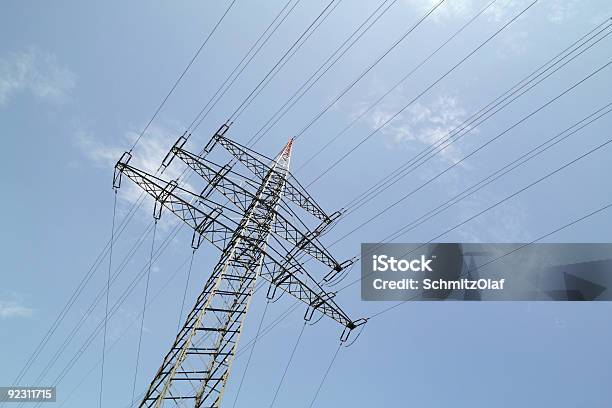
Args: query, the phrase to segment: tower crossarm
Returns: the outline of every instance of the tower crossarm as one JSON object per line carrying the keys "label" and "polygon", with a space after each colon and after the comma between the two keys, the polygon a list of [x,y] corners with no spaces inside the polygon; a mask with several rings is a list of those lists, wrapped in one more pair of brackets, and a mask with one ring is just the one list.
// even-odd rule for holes
{"label": "tower crossarm", "polygon": [[[115,179],[120,180],[120,175],[125,175],[148,194],[155,199],[154,217],[159,218],[162,207],[166,208],[176,215],[194,231],[194,243],[199,243],[202,237],[222,251],[227,245],[237,224],[225,213],[231,210],[219,205],[201,200],[202,208],[193,205],[200,197],[178,186],[176,181],[166,181],[123,162],[119,161],[115,167]],[[119,187],[120,183],[116,183],[115,187]]]}
{"label": "tower crossarm", "polygon": [[[215,143],[218,143],[226,149],[235,159],[239,161],[248,169],[259,178],[263,179],[271,167],[268,163],[273,160],[226,137],[218,132],[213,136]],[[321,221],[328,221],[330,217],[316,202],[312,197],[291,173],[287,171],[286,181],[284,186],[283,197],[291,201]]]}
{"label": "tower crossarm", "polygon": [[283,260],[279,260],[279,254],[274,253],[273,248],[268,248],[262,265],[261,276],[271,284],[269,293],[269,297],[273,297],[276,288],[280,289],[306,304],[308,307],[307,316],[317,311],[329,317],[348,329],[353,329],[355,326],[354,322],[341,308],[334,300],[335,293],[325,291],[320,285],[304,268],[294,257],[289,254]]}
{"label": "tower crossarm", "polygon": [[[245,212],[256,195],[233,179],[229,166],[220,166],[207,160],[180,147],[175,146],[172,151],[176,156],[205,180],[209,184],[205,191],[209,191],[211,186],[231,201],[240,209]],[[291,221],[276,207],[267,209],[275,214],[275,220],[272,226],[272,232],[294,245],[296,250],[306,253],[335,271],[341,271],[343,267],[320,242],[317,237],[322,233],[318,228],[312,231],[305,228],[300,228]],[[207,195],[203,192],[202,196]]]}

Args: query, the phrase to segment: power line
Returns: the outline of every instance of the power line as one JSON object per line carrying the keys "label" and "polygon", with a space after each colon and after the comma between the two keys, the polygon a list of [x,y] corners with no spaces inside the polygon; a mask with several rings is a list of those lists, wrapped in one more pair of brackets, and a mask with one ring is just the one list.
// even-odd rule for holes
{"label": "power line", "polygon": [[[287,13],[285,13],[279,23],[270,31],[272,27],[294,0],[289,0],[279,12],[272,21],[253,44],[238,64],[234,68],[224,81],[196,116],[189,126],[187,127],[186,132],[189,132],[196,122],[201,123],[208,115],[214,107],[231,87],[254,58],[291,13],[301,0],[296,0]],[[265,35],[266,37],[260,44],[260,42]],[[253,51],[257,46],[257,50]]]}
{"label": "power line", "polygon": [[[604,146],[602,145],[601,145],[595,149],[592,149],[592,151],[586,154],[588,154],[589,154],[598,149]],[[261,334],[256,337],[258,338],[265,334],[266,333],[261,333]],[[340,291],[346,289],[346,287],[350,286],[351,285],[347,285],[347,286],[341,289],[340,290]],[[279,323],[280,321],[280,320],[276,322],[275,321],[275,325]],[[399,306],[400,305],[394,305],[392,308]],[[584,156],[583,154],[580,158],[585,157],[586,153]],[[606,143],[608,143],[612,142],[612,140],[611,140]],[[577,159],[572,162],[574,162],[580,159]],[[471,219],[475,218],[476,217],[472,217]],[[244,346],[247,347],[248,347],[248,345]],[[567,164],[566,166],[563,167],[567,167]],[[477,214],[476,216],[478,216]],[[379,314],[381,314],[380,312]],[[282,318],[281,319],[282,321]]]}
{"label": "power line", "polygon": [[[79,283],[70,297],[56,318],[39,343],[14,381],[13,384],[17,385],[23,378],[32,365],[38,358],[38,357],[68,313],[92,277],[108,254],[113,241],[109,240],[103,249],[98,255],[86,274]],[[125,222],[121,222],[115,235],[114,242],[121,236],[127,225]],[[123,221],[130,218],[137,207],[133,205]]]}
{"label": "power line", "polygon": [[112,253],[113,247],[112,243],[114,239],[114,235],[116,212],[117,194],[117,190],[114,190],[114,196],[113,212],[111,234],[111,243],[109,255],[109,262],[107,279],[106,290],[106,301],[105,308],[104,329],[102,353],[101,375],[100,380],[99,403],[99,407],[102,407],[103,386],[104,374],[105,350],[106,346],[106,338],[107,330],[108,312],[109,298],[110,288],[110,284],[112,269]]}
{"label": "power line", "polygon": [[251,361],[257,340],[261,331],[262,326],[270,303],[271,302],[267,301],[259,323],[255,337],[255,341],[254,341],[249,353],[247,361],[244,369],[242,375],[234,400],[233,405],[231,406],[235,407],[237,403],[242,387],[245,378]]}
{"label": "power line", "polygon": [[[429,147],[424,150],[426,154],[416,158],[416,160],[408,162],[399,173],[392,173],[392,177],[386,179],[381,185],[373,184],[375,188],[366,195],[362,195],[360,198],[351,200],[351,204],[347,204],[345,208],[351,208],[344,215],[351,214],[370,202],[404,178],[422,166],[451,145],[470,133],[474,129],[519,98],[552,75],[586,51],[584,50],[555,69],[516,96],[509,100],[505,104],[483,118],[476,123],[472,123],[467,125],[457,133],[451,132],[445,137],[441,138]],[[589,48],[595,45],[593,43]],[[441,145],[446,142],[448,143]]]}
{"label": "power line", "polygon": [[[43,338],[43,339],[27,363],[23,370],[23,374],[19,375],[22,377],[36,357],[42,350],[65,316],[84,287],[91,277],[92,274],[87,274],[83,281],[83,285],[79,285],[69,300],[66,306],[60,314],[51,328]],[[139,208],[143,201],[143,195],[142,193],[137,202],[132,206],[125,219],[123,220],[120,232],[122,232],[132,218],[137,208]],[[95,261],[91,269],[93,274],[97,268]],[[101,260],[106,251],[106,247],[98,257]],[[203,47],[202,45],[194,57],[191,63],[193,62]],[[173,88],[175,88],[178,83],[188,68],[187,68],[181,76]],[[223,17],[227,14],[234,2],[232,3],[226,12]],[[145,133],[146,129],[144,129],[140,136]],[[212,36],[212,31],[209,36],[206,41]],[[162,106],[166,102],[162,101]],[[157,115],[157,111],[153,116]],[[216,30],[217,25],[213,31]],[[158,112],[161,108],[161,106],[158,110]],[[108,247],[110,243],[106,245]],[[153,117],[150,122],[154,119]]]}
{"label": "power line", "polygon": [[[92,272],[93,266],[97,264],[99,258],[101,262],[101,260],[105,254],[109,244],[108,242],[106,246],[100,254],[90,269],[87,275],[79,285],[60,314],[56,320],[53,324],[51,328],[43,338],[40,343],[35,350],[26,363],[26,364],[15,380],[15,384],[19,382],[21,378],[29,368],[31,364],[37,357],[41,350],[45,346],[49,339],[54,333],[56,328],[60,324],[68,310],[72,305],[73,302],[80,293],[82,288],[88,281],[90,277]],[[327,60],[320,68],[316,71],[311,76],[302,86],[298,91],[302,89],[324,66],[328,62],[341,50],[343,46],[347,44],[358,32],[389,0],[384,0],[370,15],[344,42]],[[368,26],[343,52],[323,73],[327,72],[327,71],[332,65],[336,63],[341,56],[352,47],[361,36],[372,27],[372,25],[378,21],[382,15],[398,0],[394,0],[394,1],[387,5],[384,11],[378,15],[375,20],[371,22]],[[227,77],[225,81],[219,89],[221,89],[223,86],[242,63],[246,59],[249,54],[259,41],[265,34],[278,18],[282,12],[286,9],[290,2],[289,1],[268,27],[260,36],[258,40],[253,45],[249,51],[243,58],[241,62],[235,67],[231,74]],[[200,113],[189,126],[187,130],[190,129],[201,114]],[[297,3],[297,1],[291,9],[284,18],[291,12]],[[133,206],[128,214],[130,214],[134,211],[135,207]],[[291,98],[281,108],[281,109],[288,104]],[[308,88],[309,89],[314,85],[314,81]],[[261,44],[259,50],[265,43],[265,42]],[[213,100],[215,93],[209,102]],[[321,77],[320,75],[315,82]],[[144,198],[143,197],[142,193],[140,198]],[[255,54],[253,54],[251,58],[252,59]],[[206,108],[205,106],[201,112]],[[243,69],[247,66],[245,65]],[[125,227],[125,224],[122,225]],[[274,29],[278,28],[278,26]],[[250,62],[250,60],[246,63]],[[122,232],[123,230],[119,231]]]}
{"label": "power line", "polygon": [[[536,239],[522,245],[483,264],[478,266],[479,268],[499,260],[509,255],[555,234],[569,227],[579,223],[593,216],[612,208],[612,203],[608,203],[599,208],[569,222],[547,233],[540,236]],[[369,320],[376,318],[416,298],[418,296],[414,295],[410,299],[399,302],[393,305],[371,315],[368,319]]]}
{"label": "power line", "polygon": [[322,116],[333,106],[369,72],[392,51],[412,33],[417,28],[439,7],[443,4],[445,0],[441,0],[433,6],[427,13],[420,18],[397,40],[380,56],[335,98],[322,110],[316,115],[296,134],[295,138],[296,140],[300,137]]}
{"label": "power line", "polygon": [[312,408],[328,376],[341,348],[342,343],[340,343],[333,356],[330,363],[325,372],[320,382],[313,398],[310,403],[309,408]]}
{"label": "power line", "polygon": [[[407,255],[453,231],[480,216],[494,208],[495,208],[545,180],[573,165],[588,156],[602,149],[612,143],[612,139],[609,139],[593,148],[592,148],[576,157],[568,162],[538,178],[534,181],[526,185],[500,200],[480,211],[458,223],[432,238],[430,240],[406,253],[403,256]],[[347,288],[361,281],[365,276],[353,281],[341,288],[338,292]]]}
{"label": "power line", "polygon": [[134,402],[135,391],[138,373],[140,353],[141,352],[142,336],[144,327],[145,313],[147,302],[149,287],[151,270],[153,261],[154,248],[156,232],[157,228],[158,221],[156,218],[155,222],[149,257],[149,262],[146,275],[145,288],[141,318],[139,333],[135,367],[132,391],[132,396],[131,401]]}
{"label": "power line", "polygon": [[[151,298],[148,302],[147,307],[148,307],[166,290],[171,281],[175,279],[184,266],[188,263],[190,257],[183,260],[183,261],[160,287],[156,293]],[[80,389],[82,384],[93,372],[101,362],[101,357],[90,369],[86,374],[82,376],[80,381],[63,399],[58,408],[64,406],[75,392]],[[113,342],[107,349],[107,353],[111,350],[129,333],[129,329],[140,319],[140,314],[137,314],[125,328],[123,331]]]}
{"label": "power line", "polygon": [[[114,241],[115,240],[111,241],[114,242]],[[132,208],[134,208],[133,206]],[[124,225],[126,225],[125,223]],[[132,214],[133,214],[133,213],[132,212]]]}
{"label": "power line", "polygon": [[[527,153],[535,152],[537,148],[545,146],[538,154],[558,143],[562,140],[582,129],[589,124],[609,113],[612,109],[608,109],[612,104],[612,102],[592,113],[582,120],[571,126],[565,130],[574,129],[570,134],[566,134],[562,139],[554,138],[548,140],[534,149]],[[576,158],[568,163],[565,164],[515,193],[507,197],[501,201],[471,217],[460,224],[462,225],[479,216],[493,208],[510,199],[525,190],[553,175],[600,149],[612,142],[612,138]],[[592,212],[558,229],[537,239],[542,239],[550,235],[606,209],[612,206],[611,203],[597,210]],[[367,319],[371,319],[389,311],[408,301],[404,301],[376,313]],[[361,281],[365,277],[360,277],[341,288],[336,292],[339,293],[348,288]],[[448,232],[446,232],[429,241],[430,242],[438,238]],[[283,316],[276,324],[280,323],[287,316]],[[390,235],[392,236],[402,231],[401,227],[397,232]],[[548,143],[554,141],[553,145]],[[296,303],[292,308],[297,306]],[[580,126],[574,130],[579,124]],[[523,161],[520,165],[524,164]],[[388,237],[384,239],[386,241]]]}
{"label": "power line", "polygon": [[332,245],[338,242],[345,237],[360,229],[364,226],[376,219],[408,198],[412,195],[437,179],[495,141],[502,137],[513,129],[541,111],[591,78],[612,64],[612,61],[609,62],[598,68],[554,97],[513,124],[465,156],[434,176],[430,178],[415,189],[412,190],[384,208],[368,219],[360,224],[342,237],[335,241]]}
{"label": "power line", "polygon": [[[591,43],[600,34],[612,26],[610,25],[592,36],[576,48],[572,47],[581,41],[584,37],[548,61],[507,91],[469,117],[456,127],[401,165],[374,184],[345,205],[346,208],[351,208],[351,212],[355,211],[425,163],[436,155],[486,121],[526,93],[564,67],[610,35],[610,30],[600,38]],[[443,146],[441,145],[452,139],[452,141]],[[581,50],[585,45],[589,46]],[[562,57],[556,60],[561,55]]]}
{"label": "power line", "polygon": [[[113,241],[111,238],[111,246]],[[109,280],[110,278],[110,270],[109,272]],[[108,295],[108,290],[107,292],[107,297]],[[113,229],[114,231],[114,227],[113,225]],[[251,348],[251,352],[252,354],[252,350]],[[109,286],[108,284],[107,287]],[[107,301],[108,303],[108,298]],[[144,310],[143,313],[144,315]],[[333,359],[332,362],[333,364]],[[313,402],[314,404],[314,399]],[[114,225],[114,222],[113,223]],[[108,308],[108,305],[107,306]],[[261,324],[260,325],[261,327]],[[318,394],[318,391],[317,392]],[[316,399],[316,396],[315,397]]]}
{"label": "power line", "polygon": [[612,101],[561,132],[541,143],[516,159],[499,169],[440,205],[429,211],[393,233],[384,238],[383,241],[388,241],[415,229],[418,226],[475,193],[495,181],[514,170],[570,137],[611,112],[612,112]]}
{"label": "power line", "polygon": [[186,299],[186,297],[189,286],[190,277],[192,269],[195,252],[195,249],[194,249],[190,258],[187,274],[186,282],[180,309],[179,317],[177,327],[177,332],[180,328],[180,325],[182,321],[183,312]]}
{"label": "power line", "polygon": [[200,53],[217,29],[233,6],[236,0],[232,0],[221,17],[216,23],[213,28],[204,40],[192,58],[177,79],[152,116],[131,147],[129,151],[131,153],[150,126],[176,88],[195,61]]}
{"label": "power line", "polygon": [[[85,323],[95,307],[100,301],[104,293],[103,289],[97,296],[72,330],[70,334],[66,337],[52,358],[39,375],[35,382],[39,384],[61,355],[68,345],[74,338],[76,333]],[[124,270],[131,259],[144,241],[145,237],[152,229],[154,224],[152,221],[140,237],[128,252],[112,278],[112,283],[117,279],[120,273]],[[145,192],[141,193],[136,202],[132,205],[121,226],[119,232],[123,232],[128,224],[134,216],[136,211],[143,205]],[[176,236],[183,226],[177,223],[164,241],[157,256],[161,255],[167,247],[169,240]],[[72,298],[76,299],[85,286],[81,284],[76,295]],[[137,281],[131,283],[135,285],[144,276],[142,270],[140,276]],[[75,301],[66,308],[66,313],[71,308]],[[179,178],[182,179],[186,172],[184,170]],[[116,241],[119,234],[116,234],[115,239],[111,243]],[[87,280],[91,279],[92,274],[89,274]],[[185,178],[185,182],[189,179],[190,175]],[[94,268],[93,273],[97,268],[99,264]],[[59,325],[53,325],[54,329]],[[63,314],[62,319],[67,314]],[[39,355],[41,350],[38,350]]]}
{"label": "power line", "polygon": [[306,187],[310,186],[334,168],[367,140],[398,116],[414,102],[440,82],[447,76],[460,66],[483,47],[498,35],[506,28],[520,17],[539,1],[535,0],[531,3],[518,14],[505,24],[478,46],[457,63],[444,74],[437,79],[398,111],[386,120],[379,126],[370,133],[356,145],[334,162],[318,176],[309,183]]}
{"label": "power line", "polygon": [[[25,375],[40,354],[63,320],[97,269],[100,263],[107,253],[113,242],[108,241],[96,259],[63,308],[60,313],[26,362],[24,366],[16,378],[14,383],[17,384]],[[198,57],[202,50],[219,26],[237,0],[233,0],[208,35],[204,40],[186,67],[179,76],[146,125],[143,129],[130,149],[131,152],[146,132],[163,107],[182,79]],[[132,218],[137,208],[139,208],[144,196],[142,192],[136,203],[132,206],[123,220],[120,224],[118,233],[116,238],[118,238]]]}
{"label": "power line", "polygon": [[561,166],[534,181],[501,200],[465,220],[446,230],[432,239],[430,242],[439,238],[453,231],[468,222],[514,197],[565,169],[583,159],[591,154],[596,152],[612,143],[612,139],[608,139],[608,140],[600,144]]}
{"label": "power line", "polygon": [[294,356],[303,334],[304,330],[306,326],[306,320],[302,326],[295,344],[292,350],[280,380],[277,386],[272,400],[270,404],[270,408],[272,408],[277,398],[279,392],[287,373]]}
{"label": "power line", "polygon": [[[51,368],[58,360],[69,344],[76,336],[76,334],[85,323],[97,305],[104,298],[105,290],[104,288],[98,292],[98,293],[86,311],[81,316],[79,320],[58,348],[50,360],[40,373],[34,383],[40,383],[47,374]],[[115,281],[119,275],[126,267],[129,260],[136,252],[144,241],[150,230],[147,228],[135,243],[116,270],[111,280],[111,286]]]}
{"label": "power line", "polygon": [[342,1],[343,0],[338,0],[338,2],[334,4],[334,6],[327,11],[325,15],[321,18],[313,28],[295,48],[291,52],[287,58],[280,64],[278,68],[266,81],[257,91],[253,97],[245,104],[235,116],[236,121],[253,102],[265,88],[278,74],[281,70],[289,61],[302,47],[315,32],[327,19],[330,15],[332,13],[336,10]]}
{"label": "power line", "polygon": [[498,0],[492,0],[482,9],[475,15],[465,23],[446,40],[398,81],[388,90],[383,94],[366,109],[356,117],[346,126],[327,142],[296,169],[296,174],[318,156],[336,140],[347,131],[383,100],[387,96],[396,89],[416,72],[420,68],[424,65],[449,43],[474,22],[479,17],[494,4]]}
{"label": "power line", "polygon": [[[379,20],[398,0],[393,0],[388,5],[389,0],[383,0],[380,4],[336,49],[310,76],[285,102],[246,143],[248,145],[254,145],[274,127],[288,112],[321,78],[326,73],[353,47],[363,35],[371,29]],[[387,4],[387,5],[382,12],[378,12]],[[366,28],[359,32],[366,24],[368,24]]]}
{"label": "power line", "polygon": [[[463,190],[459,193],[433,209],[418,217],[382,239],[381,242],[388,242],[399,237],[407,232],[412,230],[423,223],[453,206],[495,181],[514,170],[524,165],[546,151],[587,127],[596,121],[599,120],[612,111],[612,101],[577,122],[531,149],[506,165],[497,170],[473,185]],[[374,251],[384,244],[381,244],[372,249]],[[358,259],[361,257],[359,253],[354,256]],[[346,286],[352,286],[354,282]]]}
{"label": "power line", "polygon": [[[426,244],[430,243],[476,218],[507,201],[524,191],[545,180],[555,174],[583,159],[593,153],[603,148],[612,143],[612,139],[609,139],[604,142],[591,149],[552,171],[532,182],[501,200],[459,223],[433,238],[429,240]],[[540,236],[534,240],[522,245],[507,253],[489,262],[490,263],[494,262],[502,258],[527,246],[539,241],[604,211],[612,207],[612,203],[608,203],[597,209],[592,211],[561,226],[552,231]],[[416,294],[411,299],[403,301],[375,313],[367,318],[370,320],[388,312],[415,298]],[[339,289],[336,293],[339,293],[343,291],[364,279],[365,275],[353,281]],[[418,249],[418,247],[408,252],[407,254]],[[479,266],[486,266],[487,263]]]}
{"label": "power line", "polygon": [[265,88],[276,76],[280,71],[308,40],[314,33],[323,22],[326,21],[329,16],[339,5],[342,0],[338,0],[328,11],[326,11],[322,18],[318,20],[316,24],[301,41],[291,52],[287,57],[270,76],[254,94],[252,98],[241,108],[234,118],[234,120],[237,120],[259,95]]}
{"label": "power line", "polygon": [[[579,160],[594,152],[595,151],[600,149],[610,142],[612,142],[612,139],[605,143],[580,156],[579,158],[575,159],[569,164],[567,164],[556,170],[553,174],[561,169],[565,168],[572,163],[574,163]],[[482,214],[482,212],[470,218],[470,220]],[[339,290],[338,292],[345,289],[351,285],[347,285],[347,286]],[[400,305],[395,305],[388,309],[389,310],[398,306]],[[507,197],[506,200],[512,198],[515,194],[514,195]],[[536,183],[532,183],[528,188]],[[550,174],[544,177],[548,177],[552,174]],[[379,315],[383,313],[381,313],[376,314]],[[262,336],[257,336],[260,337]]]}
{"label": "power line", "polygon": [[[275,321],[275,325],[276,323],[277,325],[280,320],[276,322]],[[342,290],[346,288],[345,286],[344,288],[340,289]],[[261,335],[265,334],[266,333],[261,333]],[[248,345],[244,346],[247,347],[248,347]],[[351,285],[347,285],[347,287],[349,286]],[[257,336],[260,337],[262,336]],[[584,155],[583,156],[584,158]]]}
{"label": "power line", "polygon": [[[102,321],[96,327],[92,333],[88,337],[80,348],[72,357],[57,376],[53,383],[56,385],[61,381],[84,352],[89,346],[102,329]],[[109,318],[113,316],[135,288],[140,281],[145,275],[148,262],[136,276],[129,285],[119,297],[109,312]],[[181,229],[180,223],[176,225],[180,227],[174,229],[169,236],[167,236],[155,252],[154,262],[158,259]],[[49,367],[47,367],[35,382],[40,384]],[[63,342],[65,343],[69,342],[74,337],[70,336]],[[90,314],[91,310],[87,313]],[[82,327],[82,322],[80,324]]]}
{"label": "power line", "polygon": [[337,0],[331,0],[315,19],[310,24],[293,43],[285,52],[272,68],[260,81],[257,85],[247,96],[243,101],[230,116],[228,120],[232,121],[234,117],[249,100],[253,95],[265,81],[274,71],[289,54],[293,48],[295,48],[303,37],[307,35],[311,28],[322,18],[325,13]]}
{"label": "power line", "polygon": [[[597,150],[601,149],[606,145],[612,142],[612,139],[611,139],[586,153],[582,155],[578,158],[573,160],[569,163],[556,170],[538,181],[529,185],[525,188],[528,188],[534,185],[538,182],[548,177],[566,167],[578,161]],[[466,221],[467,222],[472,219],[482,214],[484,212],[480,212]],[[509,199],[519,193],[515,193],[515,194],[508,197],[505,200]],[[345,287],[340,290],[347,289]],[[392,307],[392,308],[397,307],[397,305]],[[525,187],[524,189],[519,191],[524,191]],[[495,204],[499,205],[500,203]],[[351,285],[347,285],[347,287],[349,286]]]}
{"label": "power line", "polygon": [[[74,333],[80,329],[91,313],[96,304],[100,301],[100,296],[105,292],[101,291],[90,307],[69,335],[64,341],[52,359],[35,382],[40,383],[51,367],[58,359],[67,346],[74,337]],[[98,324],[97,328],[92,332],[80,349],[76,352],[68,363],[57,377],[54,384],[59,383],[72,368],[92,342],[101,330],[101,324]],[[113,316],[129,295],[144,276],[146,265],[137,276],[133,280],[117,301],[110,312],[109,316]],[[164,240],[156,252],[155,261],[162,255],[170,243],[182,228],[183,224],[176,223],[171,232]],[[141,240],[131,253],[127,254],[120,268],[113,277],[113,282],[124,268],[144,239],[144,234]]]}

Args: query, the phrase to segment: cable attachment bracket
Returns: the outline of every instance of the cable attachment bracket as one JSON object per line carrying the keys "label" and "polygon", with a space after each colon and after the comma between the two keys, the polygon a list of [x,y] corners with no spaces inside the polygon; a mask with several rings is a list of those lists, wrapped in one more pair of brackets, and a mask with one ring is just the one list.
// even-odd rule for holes
{"label": "cable attachment bracket", "polygon": [[113,188],[116,190],[120,188],[121,184],[122,174],[128,163],[131,160],[132,156],[130,152],[126,151],[122,155],[116,164],[114,168],[113,183]]}
{"label": "cable attachment bracket", "polygon": [[360,257],[353,257],[339,264],[334,268],[326,275],[324,276],[323,281],[327,283],[328,283],[334,280],[338,275],[341,272],[352,266],[359,258]]}
{"label": "cable attachment bracket", "polygon": [[313,231],[313,233],[317,235],[315,236],[320,236],[324,234],[329,229],[331,225],[337,221],[341,216],[343,213],[343,209],[340,210],[335,212],[330,215],[323,220],[321,222]]}
{"label": "cable attachment bracket", "polygon": [[163,159],[160,167],[162,172],[169,166],[176,155],[176,152],[184,146],[187,141],[186,134],[186,130],[176,141]]}
{"label": "cable attachment bracket", "polygon": [[284,270],[275,277],[270,280],[268,290],[266,294],[266,298],[271,301],[275,301],[277,289],[281,285],[287,281],[291,277],[293,272],[286,270]]}
{"label": "cable attachment bracket", "polygon": [[210,153],[217,143],[219,139],[223,137],[233,122],[228,121],[221,126],[212,137],[205,146],[203,150],[203,154],[200,156],[203,158]]}
{"label": "cable attachment bracket", "polygon": [[[341,335],[340,340],[343,343],[347,342],[350,337],[350,336],[354,329],[361,326],[365,325],[366,324],[368,320],[365,318],[360,318],[360,319],[353,321],[346,325]],[[355,342],[361,331],[357,336],[351,343],[351,344]]]}

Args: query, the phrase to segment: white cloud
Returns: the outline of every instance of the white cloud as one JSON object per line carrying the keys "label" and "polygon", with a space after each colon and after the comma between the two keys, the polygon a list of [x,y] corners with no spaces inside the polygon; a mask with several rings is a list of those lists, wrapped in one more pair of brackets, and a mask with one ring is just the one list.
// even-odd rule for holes
{"label": "white cloud", "polygon": [[548,15],[549,21],[556,24],[560,24],[573,17],[576,15],[577,4],[577,0],[554,0],[550,2],[550,9]]}
{"label": "white cloud", "polygon": [[[150,173],[155,173],[165,155],[166,155],[178,137],[176,133],[160,126],[151,126],[139,141],[133,153],[133,157],[130,163],[139,168]],[[113,167],[124,152],[137,140],[139,133],[132,130],[126,132],[117,143],[107,143],[96,137],[90,132],[80,130],[76,132],[76,139],[77,143],[88,159],[98,166],[107,167]],[[172,172],[169,168],[167,175],[170,179],[179,175],[176,171]]]}
{"label": "white cloud", "polygon": [[52,103],[62,103],[69,99],[69,92],[75,87],[75,75],[69,70],[59,64],[56,56],[33,47],[25,51],[8,53],[0,58],[0,107],[5,106],[14,95],[20,92],[26,92],[40,100]]}
{"label": "white cloud", "polygon": [[[458,18],[463,19],[470,18],[489,4],[490,0],[449,0],[440,6],[432,15],[432,19],[437,22],[444,22],[450,19]],[[524,8],[527,4],[527,0],[497,0],[490,5],[483,15],[491,21],[498,22],[504,20],[517,13],[519,9]],[[406,0],[407,5],[420,13],[424,13],[436,5],[441,0]]]}
{"label": "white cloud", "polygon": [[501,46],[496,48],[496,52],[499,57],[503,59],[515,58],[515,57],[524,55],[528,51],[529,41],[529,34],[525,31],[511,31],[502,36],[501,41]]}
{"label": "white cloud", "polygon": [[[530,239],[529,216],[525,206],[519,201],[511,200],[496,207],[460,227],[456,232],[459,240],[464,240],[468,242],[526,242]],[[481,191],[463,202],[461,209],[457,211],[457,222],[461,222],[475,215],[488,206],[499,200],[499,194]]]}
{"label": "white cloud", "polygon": [[34,312],[34,309],[27,307],[23,305],[21,300],[18,296],[12,295],[5,299],[0,299],[0,318],[4,319],[9,318],[27,318],[32,316]]}
{"label": "white cloud", "polygon": [[[431,103],[426,105],[418,102],[414,103],[382,129],[382,133],[387,136],[387,147],[392,148],[400,147],[414,149],[416,143],[424,144],[430,146],[434,145],[444,147],[438,155],[450,162],[458,161],[460,150],[452,143],[445,148],[446,143],[439,144],[439,139],[445,139],[449,133],[462,123],[466,116],[466,111],[461,107],[457,97],[445,95],[439,97]],[[377,128],[387,121],[399,108],[404,103],[396,98],[396,100],[380,105],[372,111],[368,119],[372,128]]]}
{"label": "white cloud", "polygon": [[[139,141],[133,153],[129,164],[150,174],[155,174],[163,159],[178,137],[176,133],[159,126],[151,126]],[[116,163],[125,151],[131,146],[138,137],[138,133],[134,131],[127,131],[118,143],[114,144],[108,143],[96,137],[90,132],[80,130],[75,133],[76,143],[90,162],[96,166],[108,169],[109,177]],[[128,180],[123,180],[118,198],[130,204],[137,202],[143,189]],[[157,176],[167,181],[177,179],[182,173],[182,168],[175,163],[168,167],[161,176]],[[152,215],[152,200],[146,200],[142,213],[150,220]],[[183,181],[179,184],[186,189],[198,193],[191,185]],[[162,222],[162,226],[170,226],[167,222]],[[170,221],[172,217],[163,217],[161,218]]]}
{"label": "white cloud", "polygon": [[78,130],[75,135],[77,144],[82,150],[86,157],[91,160],[96,165],[104,167],[112,167],[117,161],[125,150],[125,148],[107,145],[93,136],[93,134],[84,130]]}
{"label": "white cloud", "polygon": [[[593,14],[600,4],[594,7],[585,0],[548,0],[537,7],[542,7],[546,19],[549,23],[558,24],[564,23],[582,13]],[[489,4],[492,0],[448,0],[432,14],[431,19],[438,23],[445,23],[452,19],[469,19]],[[534,0],[495,0],[482,15],[492,22],[498,22],[507,21],[529,5]],[[405,0],[407,5],[419,13],[425,13],[441,0]],[[600,11],[593,15],[595,21],[599,22],[610,15]]]}

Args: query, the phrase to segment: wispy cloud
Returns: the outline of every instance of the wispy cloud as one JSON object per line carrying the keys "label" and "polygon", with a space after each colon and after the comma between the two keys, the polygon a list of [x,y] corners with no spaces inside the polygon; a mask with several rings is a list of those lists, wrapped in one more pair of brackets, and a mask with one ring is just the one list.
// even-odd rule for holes
{"label": "wispy cloud", "polygon": [[69,94],[75,85],[75,75],[68,69],[59,64],[56,56],[33,47],[25,51],[13,52],[0,56],[0,107],[6,106],[12,97],[21,92],[29,93],[39,100],[51,103],[63,103],[69,99]]}
{"label": "wispy cloud", "polygon": [[[77,145],[82,151],[90,164],[107,169],[110,175],[116,163],[127,148],[132,145],[139,135],[136,131],[128,131],[115,143],[110,143],[98,138],[91,131],[79,130],[74,134]],[[163,159],[178,137],[176,133],[158,125],[152,125],[140,140],[134,152],[130,164],[151,174],[155,174]],[[119,199],[130,204],[137,202],[142,190],[132,182],[123,182]],[[174,164],[165,170],[162,179],[167,180],[177,179],[182,173],[182,168]],[[144,209],[149,220],[152,213],[151,200],[147,200]],[[181,186],[186,189],[193,191],[193,186],[182,181]]]}
{"label": "wispy cloud", "polygon": [[500,40],[501,46],[496,48],[497,55],[502,59],[514,58],[526,54],[530,45],[528,32],[523,30],[519,31],[511,31],[502,36]]}
{"label": "wispy cloud", "polygon": [[[382,133],[387,136],[386,143],[387,147],[392,149],[403,148],[413,150],[421,145],[431,146],[437,143],[440,139],[444,138],[454,129],[462,123],[466,116],[466,112],[456,97],[449,95],[442,95],[429,104],[417,102],[410,106],[382,129]],[[398,109],[405,102],[400,98],[396,97],[380,105],[372,111],[367,120],[372,128],[377,128],[386,122]],[[450,162],[458,161],[459,150],[455,145],[450,145],[439,152],[439,156]]]}
{"label": "wispy cloud", "polygon": [[[513,200],[500,205],[469,222],[461,226],[456,232],[457,239],[469,242],[526,242],[532,238],[531,234],[528,207],[522,204],[520,200]],[[461,222],[475,215],[499,199],[499,195],[494,192],[480,192],[475,196],[466,200],[456,212],[456,222]]]}
{"label": "wispy cloud", "polygon": [[5,295],[3,299],[0,299],[0,318],[4,319],[11,318],[28,318],[32,316],[34,312],[34,309],[25,306],[21,298],[14,294],[9,295]]}
{"label": "wispy cloud", "polygon": [[[124,151],[133,144],[138,137],[139,132],[132,130],[128,131],[115,143],[109,143],[97,137],[93,133],[79,129],[75,134],[77,143],[85,155],[93,164],[104,167],[113,167]],[[156,171],[162,160],[178,137],[177,133],[158,125],[151,125],[146,134],[140,139],[135,151],[131,163],[145,171],[152,173]],[[169,168],[166,177],[173,178],[180,174],[175,170]]]}
{"label": "wispy cloud", "polygon": [[578,2],[575,0],[554,0],[550,2],[549,8],[548,19],[551,23],[561,24],[567,20],[572,18],[576,15],[577,11]]}
{"label": "wispy cloud", "polygon": [[[484,8],[488,1],[476,0],[455,0],[453,1],[447,1],[432,15],[432,19],[437,22],[445,22],[450,19],[463,18],[470,18],[480,10]],[[484,16],[491,21],[498,22],[506,19],[510,16],[515,14],[520,8],[524,7],[528,4],[527,0],[498,0],[485,11]],[[406,0],[407,5],[419,12],[424,13],[438,3],[440,0]]]}
{"label": "wispy cloud", "polygon": [[[597,22],[609,16],[610,8],[601,11],[601,2],[593,4],[587,0],[549,0],[538,5],[543,11],[547,22],[554,24],[564,23],[581,15],[588,18],[594,18]],[[454,0],[445,2],[431,17],[432,21],[439,23],[445,23],[452,19],[466,19],[471,17],[488,4],[490,0]],[[507,20],[529,5],[534,0],[497,0],[484,12],[484,17],[492,22],[499,22]],[[405,0],[406,4],[419,13],[424,13],[438,3],[440,0]]]}

